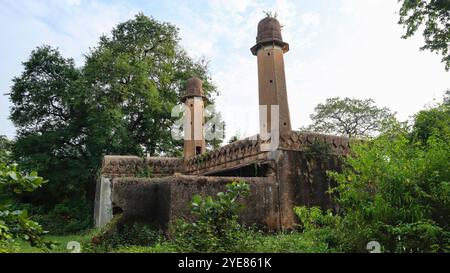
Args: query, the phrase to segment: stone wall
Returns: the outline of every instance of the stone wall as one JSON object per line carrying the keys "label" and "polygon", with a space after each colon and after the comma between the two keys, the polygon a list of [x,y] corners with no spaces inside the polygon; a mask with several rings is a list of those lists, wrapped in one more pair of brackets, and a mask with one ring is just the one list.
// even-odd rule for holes
{"label": "stone wall", "polygon": [[327,193],[329,189],[336,186],[336,182],[328,177],[327,171],[340,171],[342,166],[342,155],[324,154],[326,155],[311,154],[305,151],[301,152],[295,151],[282,151],[277,162],[277,181],[279,182],[280,202],[280,212],[281,226],[286,229],[294,227],[298,220],[292,209],[296,206],[306,206],[308,207],[317,206],[323,209],[331,209],[336,210],[335,204],[332,199],[331,195]]}
{"label": "stone wall", "polygon": [[131,156],[106,156],[103,161],[101,172],[97,187],[94,218],[97,227],[103,226],[112,219],[114,207],[123,210],[126,219],[144,219],[163,227],[178,217],[190,217],[187,207],[192,196],[196,194],[213,195],[224,189],[225,184],[240,178],[228,177],[219,177],[239,173],[257,176],[251,173],[252,166],[264,166],[262,177],[253,177],[241,178],[251,184],[253,193],[247,204],[249,211],[242,213],[241,217],[245,223],[256,223],[269,229],[290,229],[294,227],[297,220],[292,208],[299,205],[312,206],[319,206],[323,208],[335,208],[327,191],[334,185],[327,175],[328,170],[340,171],[342,165],[341,158],[350,152],[349,138],[307,133],[291,132],[280,137],[280,146],[276,151],[261,151],[261,145],[267,143],[257,138],[256,140],[246,139],[222,147],[214,151],[185,160],[181,158],[143,158]]}
{"label": "stone wall", "polygon": [[107,177],[146,177],[150,176],[159,177],[170,175],[184,171],[183,158],[155,157],[120,156],[113,156],[109,155],[104,157],[101,170],[101,175]]}
{"label": "stone wall", "polygon": [[240,202],[245,203],[245,207],[240,214],[240,221],[249,224],[254,224],[272,230],[277,230],[280,228],[278,195],[278,188],[277,184],[274,180],[267,178],[257,178],[253,177],[247,178],[219,177],[191,176],[179,175],[161,178],[115,178],[112,182],[112,202],[113,210],[122,212],[121,224],[133,222],[137,221],[151,223],[167,230],[168,224],[180,218],[192,221],[193,217],[190,213],[189,205],[194,195],[199,194],[202,196],[214,196],[221,191],[225,191],[225,185],[237,180],[243,180],[250,185],[251,191],[251,195]]}

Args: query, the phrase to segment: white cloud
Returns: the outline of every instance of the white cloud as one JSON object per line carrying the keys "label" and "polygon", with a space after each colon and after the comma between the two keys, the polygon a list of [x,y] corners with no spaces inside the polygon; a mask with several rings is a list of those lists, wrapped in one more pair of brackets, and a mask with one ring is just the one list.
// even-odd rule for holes
{"label": "white cloud", "polygon": [[81,0],[66,0],[66,3],[70,6],[79,6],[81,4]]}
{"label": "white cloud", "polygon": [[306,26],[312,26],[317,27],[320,23],[320,16],[318,13],[314,12],[305,12],[301,17],[302,23]]}

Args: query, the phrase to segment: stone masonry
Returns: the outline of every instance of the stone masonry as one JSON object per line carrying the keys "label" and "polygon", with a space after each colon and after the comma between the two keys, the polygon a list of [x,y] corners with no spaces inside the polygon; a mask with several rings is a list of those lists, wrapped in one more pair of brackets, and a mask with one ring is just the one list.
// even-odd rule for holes
{"label": "stone masonry", "polygon": [[[348,154],[350,150],[349,139],[341,137],[291,131],[283,56],[289,49],[289,45],[282,40],[280,23],[274,18],[266,17],[258,24],[257,44],[250,49],[258,59],[259,106],[267,106],[269,111],[260,111],[260,134],[253,139],[244,139],[208,152],[205,148],[205,138],[194,133],[196,127],[203,131],[204,122],[202,117],[191,115],[185,121],[185,133],[184,156],[179,158],[122,156],[114,155],[104,157],[97,185],[94,216],[97,228],[103,226],[112,220],[114,214],[122,213],[121,221],[128,223],[137,221],[151,223],[165,230],[171,222],[179,218],[191,219],[189,204],[194,195],[213,195],[224,190],[227,183],[238,180],[243,180],[251,186],[251,195],[243,201],[246,205],[240,216],[240,221],[249,224],[255,224],[268,230],[284,230],[293,228],[297,221],[292,208],[301,205],[335,209],[331,196],[326,192],[335,184],[325,173],[330,170],[340,171],[342,157]],[[203,93],[200,79],[193,78],[188,81],[186,95],[182,100],[191,111],[203,113]],[[279,140],[275,149],[266,149],[267,144],[271,143],[275,136]],[[277,106],[278,115],[272,115],[271,108]]]}

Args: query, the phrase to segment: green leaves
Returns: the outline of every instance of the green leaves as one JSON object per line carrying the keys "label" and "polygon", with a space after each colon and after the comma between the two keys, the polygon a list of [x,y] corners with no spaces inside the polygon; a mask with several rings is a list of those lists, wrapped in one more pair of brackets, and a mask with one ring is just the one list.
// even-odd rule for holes
{"label": "green leaves", "polygon": [[[47,187],[32,194],[31,200],[34,205],[41,205],[46,208],[53,208],[65,200],[75,203],[80,203],[89,198],[94,190],[96,173],[100,166],[102,157],[106,154],[118,154],[179,156],[182,152],[182,142],[171,138],[171,127],[175,120],[171,115],[172,107],[179,103],[185,91],[185,81],[194,75],[203,80],[205,94],[211,102],[217,90],[209,75],[208,63],[204,60],[192,60],[179,44],[178,30],[174,25],[156,20],[139,13],[133,19],[121,23],[114,27],[109,35],[100,37],[99,43],[86,54],[85,63],[76,68],[73,59],[63,57],[57,49],[46,46],[36,48],[25,62],[23,73],[14,78],[10,94],[12,105],[10,117],[18,131],[17,140],[13,149],[13,156],[23,168],[36,170],[51,181]],[[84,211],[84,215],[90,215],[90,211]],[[92,222],[90,216],[87,221],[80,222]]]}
{"label": "green leaves", "polygon": [[191,203],[191,213],[197,218],[191,223],[180,220],[175,227],[175,233],[177,244],[185,248],[180,251],[207,252],[219,252],[228,251],[238,246],[241,236],[244,236],[243,228],[237,221],[239,211],[242,207],[238,200],[250,194],[250,186],[243,181],[236,181],[226,185],[226,192],[218,192],[215,199],[210,196],[203,198],[199,195],[193,196]]}
{"label": "green leaves", "polygon": [[33,172],[29,174],[24,174],[18,171],[17,164],[7,165],[3,163],[0,163],[0,192],[4,192],[8,191],[13,193],[20,194],[25,191],[26,192],[31,192],[38,188],[42,186],[45,182],[42,177],[37,176],[37,172]]}
{"label": "green leaves", "polygon": [[9,162],[11,159],[11,154],[12,150],[13,142],[9,140],[4,136],[0,135],[0,162],[9,163]]}
{"label": "green leaves", "polygon": [[381,108],[377,107],[372,99],[364,100],[345,98],[328,98],[324,104],[318,104],[315,108],[315,113],[311,115],[312,124],[308,127],[304,129],[308,131],[336,134],[351,137],[368,137],[380,132],[386,124],[388,124],[395,120],[395,113],[393,113],[387,108]]}
{"label": "green leaves", "polygon": [[29,216],[26,210],[18,210],[10,211],[9,199],[3,197],[7,197],[10,194],[20,194],[25,191],[30,192],[42,186],[45,181],[34,172],[28,174],[20,172],[16,164],[8,165],[4,163],[0,163],[0,195],[2,195],[2,199],[0,199],[0,252],[6,252],[2,249],[1,245],[16,238],[30,242],[31,246],[46,247],[51,247],[51,243],[43,241],[40,237],[44,232],[43,228],[36,222],[29,219]]}
{"label": "green leaves", "polygon": [[364,251],[366,242],[373,240],[380,242],[386,251],[407,252],[435,252],[448,251],[450,244],[450,224],[448,216],[450,212],[450,194],[448,181],[450,181],[450,123],[448,119],[449,112],[444,111],[440,106],[422,112],[417,116],[412,129],[404,124],[398,124],[371,141],[352,145],[353,154],[346,159],[346,166],[342,173],[329,173],[339,184],[335,190],[339,196],[338,202],[343,212],[341,232],[346,239],[341,242],[347,251]]}
{"label": "green leaves", "polygon": [[413,36],[419,28],[423,27],[423,36],[425,40],[425,43],[420,50],[429,50],[440,54],[443,56],[442,61],[445,65],[447,72],[450,68],[450,54],[449,50],[450,40],[450,2],[446,0],[399,0],[402,4],[399,14],[400,14],[399,24],[403,25],[407,32],[403,36],[405,39]]}

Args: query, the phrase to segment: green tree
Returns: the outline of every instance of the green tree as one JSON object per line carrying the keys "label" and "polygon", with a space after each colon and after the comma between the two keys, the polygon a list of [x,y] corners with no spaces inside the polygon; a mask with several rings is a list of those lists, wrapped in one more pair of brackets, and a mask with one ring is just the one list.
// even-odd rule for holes
{"label": "green tree", "polygon": [[315,113],[310,116],[312,124],[303,130],[324,133],[337,134],[350,137],[363,137],[370,136],[378,132],[382,129],[384,123],[391,121],[395,119],[394,114],[387,107],[381,108],[377,107],[372,99],[363,100],[346,98],[342,99],[337,97],[327,99],[325,103],[318,104],[315,108]]}
{"label": "green tree", "polygon": [[[172,107],[177,104],[184,93],[186,80],[193,75],[203,79],[205,95],[212,104],[216,88],[210,78],[206,60],[192,60],[180,46],[177,28],[168,23],[163,23],[139,13],[134,19],[118,24],[108,36],[102,36],[98,45],[87,54],[85,64],[77,69],[73,60],[62,57],[58,50],[43,46],[36,49],[24,64],[24,72],[16,78],[9,97],[12,103],[11,118],[17,128],[17,141],[14,147],[14,156],[25,169],[35,169],[49,180],[48,186],[30,195],[25,196],[24,200],[52,209],[58,204],[57,211],[63,212],[59,219],[60,227],[86,228],[86,222],[90,222],[96,175],[104,154],[162,155],[180,155],[182,142],[171,139],[170,129],[175,120],[171,115]],[[59,223],[54,219],[47,219],[49,224]],[[83,213],[79,213],[73,207],[75,203]],[[71,221],[83,223],[79,225],[67,223]]]}
{"label": "green tree", "polygon": [[9,162],[11,158],[11,154],[12,150],[13,142],[11,141],[5,136],[0,135],[0,162]]}
{"label": "green tree", "polygon": [[[98,146],[98,139],[102,139],[116,151],[110,151],[119,154],[125,153],[157,155],[162,153],[179,154],[181,146],[180,142],[172,139],[170,130],[174,120],[171,116],[171,109],[178,104],[185,91],[185,84],[188,78],[195,76],[203,80],[204,91],[208,101],[213,102],[212,96],[216,93],[216,88],[210,78],[206,60],[193,61],[179,45],[178,29],[169,23],[161,23],[142,14],[138,14],[134,19],[120,24],[114,28],[110,36],[102,36],[98,47],[91,51],[87,58],[83,71],[92,92],[92,99],[104,107],[92,107],[92,122],[96,124],[91,134],[96,136],[89,142],[89,146]],[[105,146],[102,143],[101,147],[92,148],[96,150]]]}
{"label": "green tree", "polygon": [[446,0],[399,0],[402,4],[400,10],[400,17],[399,24],[406,28],[406,32],[402,37],[406,39],[412,36],[423,26],[423,36],[425,40],[425,43],[420,50],[429,50],[440,54],[443,56],[442,61],[445,65],[447,72],[450,68],[450,54],[449,50],[450,40],[450,1]]}
{"label": "green tree", "polygon": [[415,115],[415,121],[411,133],[414,141],[418,141],[426,146],[428,139],[432,136],[439,136],[439,138],[444,139],[450,137],[450,105],[448,102],[448,97],[444,97],[444,102],[436,107],[431,108],[427,110],[423,110]]}

